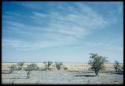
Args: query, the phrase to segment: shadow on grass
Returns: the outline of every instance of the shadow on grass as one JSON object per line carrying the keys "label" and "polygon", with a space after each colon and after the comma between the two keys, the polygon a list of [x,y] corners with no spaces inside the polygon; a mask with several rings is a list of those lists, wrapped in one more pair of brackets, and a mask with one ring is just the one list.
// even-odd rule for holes
{"label": "shadow on grass", "polygon": [[97,75],[75,75],[75,77],[95,77]]}

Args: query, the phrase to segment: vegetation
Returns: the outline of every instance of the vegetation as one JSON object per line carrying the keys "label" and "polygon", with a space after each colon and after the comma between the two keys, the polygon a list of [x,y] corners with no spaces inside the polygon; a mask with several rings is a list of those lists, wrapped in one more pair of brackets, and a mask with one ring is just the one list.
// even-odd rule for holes
{"label": "vegetation", "polygon": [[43,62],[45,65],[45,70],[50,70],[50,67],[53,62],[49,61],[47,62]]}
{"label": "vegetation", "polygon": [[26,66],[28,67],[24,70],[28,71],[37,70],[40,68],[35,64],[31,64]]}
{"label": "vegetation", "polygon": [[50,68],[49,69],[50,65],[54,62],[48,61],[48,71]]}
{"label": "vegetation", "polygon": [[18,64],[17,62],[18,66],[23,66],[24,64],[24,62],[19,62]]}
{"label": "vegetation", "polygon": [[89,62],[90,66],[91,64],[91,69],[95,72],[96,76],[97,76],[100,71],[101,69],[102,71],[105,67],[104,68],[104,63],[107,62],[106,57],[100,56],[99,55],[95,53],[91,53],[90,56],[91,54]]}
{"label": "vegetation", "polygon": [[117,72],[121,72],[123,67],[122,68],[118,61],[115,61],[114,68],[116,73]]}
{"label": "vegetation", "polygon": [[27,77],[29,80],[30,77],[30,73],[32,72],[28,71],[27,73]]}
{"label": "vegetation", "polygon": [[49,69],[48,68],[47,62],[43,62],[43,63],[45,66],[45,70]]}
{"label": "vegetation", "polygon": [[35,64],[31,64],[27,65],[27,67],[25,69],[26,72],[27,70],[27,78],[30,78],[30,74],[32,70],[38,70],[40,68]]}
{"label": "vegetation", "polygon": [[22,68],[24,64],[24,62],[19,62],[18,64],[17,62],[18,68],[18,70],[22,70]]}
{"label": "vegetation", "polygon": [[60,70],[61,69],[61,65],[63,65],[63,63],[61,62],[55,62],[57,70]]}
{"label": "vegetation", "polygon": [[64,70],[68,70],[68,68],[66,67],[64,67]]}
{"label": "vegetation", "polygon": [[14,64],[9,67],[10,68],[10,72],[8,73],[11,73],[15,70],[17,69],[16,64],[15,66]]}

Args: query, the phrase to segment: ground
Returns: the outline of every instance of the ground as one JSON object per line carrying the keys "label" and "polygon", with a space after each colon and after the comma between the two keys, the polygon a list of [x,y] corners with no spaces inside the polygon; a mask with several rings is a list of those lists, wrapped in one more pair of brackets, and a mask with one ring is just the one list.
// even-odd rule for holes
{"label": "ground", "polygon": [[95,76],[95,74],[93,73],[78,72],[77,70],[77,72],[73,71],[72,72],[70,71],[31,71],[30,78],[27,78],[27,72],[25,71],[15,71],[9,74],[2,74],[2,83],[5,84],[123,84],[123,75],[116,74],[112,73],[100,73],[99,76]]}

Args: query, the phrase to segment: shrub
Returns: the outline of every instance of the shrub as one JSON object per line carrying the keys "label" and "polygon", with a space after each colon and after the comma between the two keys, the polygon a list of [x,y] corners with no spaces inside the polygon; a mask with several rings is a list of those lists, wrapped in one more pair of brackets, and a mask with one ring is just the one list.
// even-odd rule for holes
{"label": "shrub", "polygon": [[18,70],[22,70],[22,68],[24,64],[24,62],[19,62],[18,64],[17,62]]}
{"label": "shrub", "polygon": [[48,65],[47,62],[43,62],[44,66],[45,64],[45,69],[42,70],[47,70],[48,69]]}
{"label": "shrub", "polygon": [[18,66],[23,66],[24,64],[24,62],[19,62],[18,64],[17,62]]}
{"label": "shrub", "polygon": [[114,68],[116,73],[117,72],[121,72],[122,70],[122,68],[118,61],[115,61]]}
{"label": "shrub", "polygon": [[30,73],[32,72],[28,71],[27,73],[27,77],[29,80],[30,77]]}
{"label": "shrub", "polygon": [[24,70],[28,71],[37,70],[40,68],[35,64],[31,64],[26,66],[28,67]]}
{"label": "shrub", "polygon": [[49,61],[48,62],[48,70],[50,70],[50,68],[49,68],[53,62]]}
{"label": "shrub", "polygon": [[17,70],[17,66],[13,64],[13,65],[10,66],[10,71],[13,72],[15,70]]}
{"label": "shrub", "polygon": [[55,62],[57,70],[60,70],[61,69],[61,65],[63,65],[63,63],[61,62]]}
{"label": "shrub", "polygon": [[95,72],[96,75],[98,75],[99,71],[104,69],[105,67],[104,68],[104,63],[107,62],[106,57],[100,56],[98,54],[92,53],[90,57],[89,64],[91,65],[91,69]]}
{"label": "shrub", "polygon": [[66,67],[64,67],[64,70],[68,70],[68,68]]}
{"label": "shrub", "polygon": [[45,70],[50,70],[50,67],[53,62],[49,61],[47,62],[43,62],[45,65]]}
{"label": "shrub", "polygon": [[2,70],[2,74],[9,74],[13,72],[16,68],[16,65],[12,64],[14,65],[12,65],[8,67],[10,69]]}

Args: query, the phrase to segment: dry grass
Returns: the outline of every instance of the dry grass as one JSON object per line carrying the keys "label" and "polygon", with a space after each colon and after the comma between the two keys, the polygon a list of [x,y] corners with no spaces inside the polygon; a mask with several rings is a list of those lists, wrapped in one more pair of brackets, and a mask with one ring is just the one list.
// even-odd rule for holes
{"label": "dry grass", "polygon": [[[64,64],[63,66],[68,68],[68,70],[73,71],[88,71],[90,69],[90,65],[86,64]],[[9,68],[12,64],[17,64],[15,63],[2,63],[2,70],[8,70]],[[106,66],[105,70],[108,71],[114,71],[113,64],[105,64],[105,68]],[[42,63],[36,63],[39,68],[43,68],[46,66]],[[55,69],[55,65],[53,63],[50,67],[50,68]],[[24,67],[28,67],[26,66],[32,63],[30,63],[26,63],[22,66]],[[121,65],[123,65],[122,63]]]}

